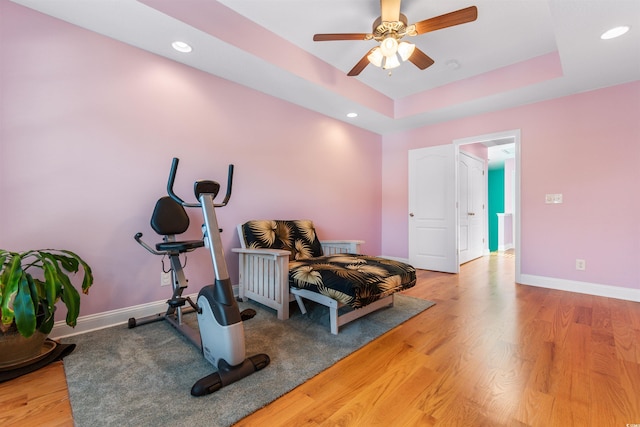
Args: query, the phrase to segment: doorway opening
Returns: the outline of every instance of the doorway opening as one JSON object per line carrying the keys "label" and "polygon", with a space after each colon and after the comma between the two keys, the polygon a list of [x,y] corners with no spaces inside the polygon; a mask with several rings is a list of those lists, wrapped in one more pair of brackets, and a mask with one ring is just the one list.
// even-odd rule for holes
{"label": "doorway opening", "polygon": [[[461,153],[473,152],[475,156],[485,159],[487,173],[483,177],[485,192],[484,227],[483,244],[485,256],[493,252],[512,254],[515,259],[516,281],[520,275],[520,129],[470,137],[453,141],[456,147],[456,168],[459,168]],[[459,207],[461,196],[458,192],[456,199]],[[456,176],[460,176],[460,171],[456,169]],[[460,219],[457,226],[460,227]]]}

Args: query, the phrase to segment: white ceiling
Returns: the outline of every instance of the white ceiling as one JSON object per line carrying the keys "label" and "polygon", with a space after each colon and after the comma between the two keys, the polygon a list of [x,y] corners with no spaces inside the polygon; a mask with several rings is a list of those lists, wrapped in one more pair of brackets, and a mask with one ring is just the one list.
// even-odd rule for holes
{"label": "white ceiling", "polygon": [[515,144],[512,139],[504,139],[506,140],[494,141],[494,145],[488,146],[487,153],[489,169],[493,166],[504,165],[504,161],[515,157]]}
{"label": "white ceiling", "polygon": [[[408,39],[435,60],[435,65],[421,71],[411,63],[405,63],[390,74],[371,64],[356,78],[345,75],[376,42],[370,41],[312,42],[314,33],[367,33],[380,13],[380,0],[11,0],[18,3],[107,36],[380,134],[385,134],[453,119],[623,83],[640,79],[640,0],[403,0],[401,10],[412,23],[473,5],[478,7],[477,21],[413,37]],[[536,59],[555,52],[559,58],[562,72],[541,78]],[[632,30],[618,39],[604,41],[599,38],[603,31],[618,25],[630,25]],[[187,41],[195,48],[191,54],[181,54],[170,49],[170,43],[177,39]],[[500,72],[519,65],[517,83],[499,82]],[[356,119],[345,118],[350,110],[359,113]],[[449,67],[450,61],[456,61],[460,68]]]}

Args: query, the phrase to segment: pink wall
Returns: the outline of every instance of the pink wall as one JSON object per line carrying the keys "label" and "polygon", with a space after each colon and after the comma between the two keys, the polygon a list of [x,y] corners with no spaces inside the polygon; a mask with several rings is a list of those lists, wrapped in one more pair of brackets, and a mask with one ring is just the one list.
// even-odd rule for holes
{"label": "pink wall", "polygon": [[[449,144],[452,140],[521,128],[521,269],[523,274],[640,289],[640,222],[637,214],[640,210],[640,167],[640,81],[450,122],[383,137],[382,196],[383,221],[382,236],[382,253],[407,258],[407,178],[408,150],[422,147]],[[544,204],[545,193],[563,193],[565,203],[558,205]],[[586,259],[587,271],[576,271],[575,258]]]}
{"label": "pink wall", "polygon": [[[93,266],[96,282],[88,297],[82,297],[81,316],[168,298],[167,288],[160,288],[160,257],[152,256],[134,242],[133,235],[140,230],[150,244],[159,241],[148,224],[156,199],[164,194],[172,156],[181,158],[175,191],[192,201],[192,181],[208,177],[226,185],[227,164],[235,163],[234,193],[229,205],[218,212],[232,282],[237,283],[237,256],[229,251],[239,245],[235,225],[253,218],[312,218],[322,238],[366,239],[364,252],[380,253],[381,191],[381,136],[351,126],[38,13],[6,1],[1,1],[0,49],[2,109],[0,113],[0,247],[16,251],[40,247],[64,248],[76,251]],[[206,250],[189,255],[187,273],[194,292],[214,279]],[[194,229],[187,237],[199,237],[200,213],[192,212]]]}

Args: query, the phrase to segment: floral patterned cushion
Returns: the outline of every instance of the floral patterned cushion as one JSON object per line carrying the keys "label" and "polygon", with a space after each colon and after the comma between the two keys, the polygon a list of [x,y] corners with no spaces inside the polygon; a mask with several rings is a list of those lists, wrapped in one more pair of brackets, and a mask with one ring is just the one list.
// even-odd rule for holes
{"label": "floral patterned cushion", "polygon": [[298,288],[311,290],[330,297],[346,305],[356,308],[363,307],[379,299],[390,295],[394,293],[414,286],[416,282],[416,273],[414,268],[410,265],[400,262],[383,258],[354,254],[337,254],[316,258],[289,262],[290,271],[289,275],[290,285]]}
{"label": "floral patterned cushion", "polygon": [[248,248],[257,248],[280,249],[291,251],[290,260],[295,260],[318,257],[323,255],[322,247],[316,235],[315,229],[311,220],[253,220],[242,225],[243,235]]}
{"label": "floral patterned cushion", "polygon": [[322,248],[316,235],[312,220],[254,220],[242,225],[246,246],[252,248],[284,249],[291,252],[289,266],[289,280],[290,286],[320,293],[354,308],[359,308],[399,291],[413,287],[416,282],[416,271],[411,265],[388,259],[357,254],[339,254],[323,256]]}

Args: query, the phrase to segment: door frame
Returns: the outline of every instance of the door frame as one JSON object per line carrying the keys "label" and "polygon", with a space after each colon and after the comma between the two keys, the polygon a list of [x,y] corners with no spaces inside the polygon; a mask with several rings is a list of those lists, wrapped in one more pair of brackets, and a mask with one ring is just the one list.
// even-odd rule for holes
{"label": "door frame", "polygon": [[[515,205],[513,215],[515,222],[515,250],[515,281],[520,283],[521,279],[521,213],[521,129],[514,129],[505,131],[462,138],[453,140],[455,147],[455,169],[456,181],[458,178],[458,169],[460,150],[460,146],[477,143],[486,143],[492,141],[506,139],[512,139],[515,147]],[[455,226],[457,231],[459,227],[459,219],[456,213]],[[459,199],[458,188],[456,188],[456,205],[459,205]],[[488,196],[486,190],[485,192],[485,200]]]}

